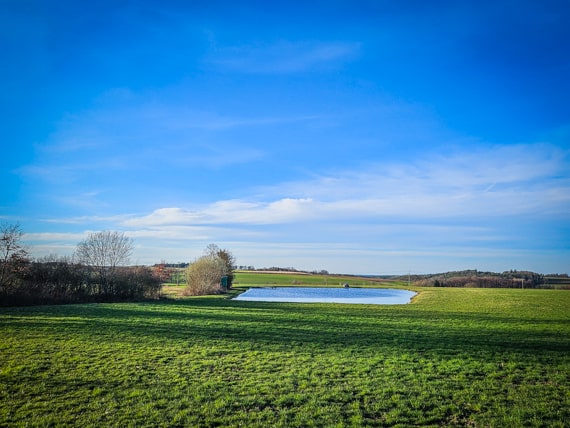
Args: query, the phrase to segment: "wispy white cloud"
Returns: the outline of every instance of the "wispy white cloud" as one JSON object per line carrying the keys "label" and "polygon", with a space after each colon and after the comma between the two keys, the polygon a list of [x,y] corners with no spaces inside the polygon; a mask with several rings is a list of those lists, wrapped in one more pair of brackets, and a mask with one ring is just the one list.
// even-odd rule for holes
{"label": "wispy white cloud", "polygon": [[50,242],[55,241],[74,242],[78,242],[83,239],[87,236],[88,232],[73,233],[71,232],[41,232],[37,233],[25,233],[23,239],[27,241],[45,241]]}
{"label": "wispy white cloud", "polygon": [[123,224],[130,227],[142,227],[172,225],[178,224],[189,225],[220,224],[249,224],[253,225],[266,224],[288,223],[307,219],[315,216],[315,206],[314,201],[307,199],[300,199],[284,198],[275,201],[267,202],[251,202],[236,200],[217,201],[197,210],[189,210],[175,207],[171,208],[160,208],[147,215],[126,220]]}
{"label": "wispy white cloud", "polygon": [[369,165],[357,171],[344,171],[321,175],[309,181],[297,181],[260,189],[263,194],[285,194],[300,198],[311,198],[325,202],[341,212],[353,206],[353,212],[376,213],[380,215],[429,216],[440,215],[445,217],[460,215],[485,216],[531,213],[535,211],[567,212],[570,202],[570,180],[564,176],[570,166],[569,153],[555,146],[544,144],[531,145],[499,146],[474,151],[470,148],[446,155],[429,156],[425,158],[393,163],[387,162]]}
{"label": "wispy white cloud", "polygon": [[[524,249],[529,243],[516,222],[536,219],[542,224],[547,218],[564,219],[570,211],[570,180],[563,174],[568,168],[568,152],[546,143],[461,151],[457,148],[447,156],[440,155],[411,160],[407,163],[368,164],[357,172],[346,170],[270,187],[250,189],[250,198],[213,200],[206,203],[158,208],[149,213],[61,218],[51,221],[89,227],[98,224],[104,229],[122,230],[136,241],[138,262],[151,263],[163,258],[177,259],[196,257],[207,243],[216,242],[231,248],[244,264],[253,259],[258,264],[277,265],[285,263],[300,268],[323,268],[338,272],[351,272],[350,263],[358,256],[362,272],[405,272],[407,260],[418,269],[430,270],[426,261],[444,257],[449,258],[449,268],[478,267],[464,263],[487,259],[493,254],[502,259],[502,268],[518,268],[517,260],[524,260]],[[31,234],[27,239],[47,245],[49,241],[70,251],[87,231],[74,234]],[[164,248],[164,252],[149,253],[152,248]],[[386,261],[400,264],[384,267]],[[318,260],[327,260],[331,263],[325,266]]]}
{"label": "wispy white cloud", "polygon": [[133,215],[127,214],[120,214],[122,215],[100,216],[85,216],[67,217],[45,218],[40,218],[39,221],[46,223],[76,225],[103,224],[116,225],[127,219]]}
{"label": "wispy white cloud", "polygon": [[568,165],[564,153],[553,147],[541,145],[491,148],[482,153],[444,156],[409,164],[376,165],[363,172],[345,172],[332,176],[324,176],[308,181],[289,183],[267,189],[264,193],[274,195],[294,195],[260,201],[236,200],[222,200],[194,209],[175,207],[158,209],[147,215],[126,220],[124,226],[139,227],[180,224],[191,225],[216,224],[280,224],[322,221],[343,221],[390,218],[417,219],[487,218],[505,216],[562,214],[570,212],[570,180],[558,178]]}
{"label": "wispy white cloud", "polygon": [[267,156],[267,150],[263,144],[255,143],[249,144],[240,139],[239,144],[235,143],[233,138],[227,138],[228,132],[307,123],[320,120],[323,116],[310,114],[288,115],[246,115],[224,114],[215,111],[190,107],[182,102],[162,102],[158,94],[136,94],[126,90],[116,89],[101,96],[91,108],[68,116],[61,120],[49,139],[36,146],[37,157],[34,161],[18,168],[17,173],[24,178],[39,180],[49,183],[72,183],[89,174],[115,173],[127,170],[131,171],[154,167],[158,163],[164,167],[187,167],[216,169],[261,161]]}
{"label": "wispy white cloud", "polygon": [[524,187],[534,184],[549,188],[550,184],[565,184],[560,179],[570,163],[570,153],[553,145],[543,144],[495,146],[477,149],[472,147],[450,147],[446,155],[441,154],[411,155],[408,160],[389,161],[367,164],[355,170],[343,170],[317,176],[312,181],[296,181],[285,183],[278,187],[270,187],[260,190],[269,193],[279,192],[304,197],[328,198],[332,195],[336,198],[349,196],[394,196],[421,193],[439,193],[445,190],[461,192],[480,192],[493,190],[506,186],[513,188]]}
{"label": "wispy white cloud", "polygon": [[360,43],[348,42],[299,41],[295,42],[287,41],[281,41],[271,44],[253,44],[233,46],[216,47],[208,57],[207,62],[221,68],[247,73],[295,73],[316,70],[328,69],[356,58],[359,54],[361,48]]}
{"label": "wispy white cloud", "polygon": [[[142,136],[147,135],[151,139],[158,135],[166,136],[166,140],[160,143],[169,143],[168,138],[175,136],[179,138],[182,132],[202,130],[209,131],[221,131],[238,128],[257,127],[311,121],[320,119],[322,114],[253,115],[228,114],[189,103],[184,96],[181,100],[169,99],[167,103],[162,98],[167,98],[170,92],[185,93],[189,91],[184,85],[174,86],[161,91],[148,93],[138,93],[122,88],[111,89],[100,95],[91,108],[65,117],[59,123],[49,142],[38,147],[41,150],[53,153],[61,153],[93,149],[99,150],[118,139],[124,143],[140,146]],[[193,94],[188,93],[188,98]]]}

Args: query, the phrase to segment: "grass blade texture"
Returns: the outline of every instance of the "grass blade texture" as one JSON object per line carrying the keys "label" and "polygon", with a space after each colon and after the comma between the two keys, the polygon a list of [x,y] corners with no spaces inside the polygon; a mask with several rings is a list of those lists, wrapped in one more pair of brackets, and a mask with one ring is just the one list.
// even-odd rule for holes
{"label": "grass blade texture", "polygon": [[141,303],[50,306],[0,309],[0,426],[246,426],[250,427],[363,426],[566,426],[570,418],[570,292],[558,290],[450,289],[422,289],[412,304],[395,306],[238,302],[219,296]]}

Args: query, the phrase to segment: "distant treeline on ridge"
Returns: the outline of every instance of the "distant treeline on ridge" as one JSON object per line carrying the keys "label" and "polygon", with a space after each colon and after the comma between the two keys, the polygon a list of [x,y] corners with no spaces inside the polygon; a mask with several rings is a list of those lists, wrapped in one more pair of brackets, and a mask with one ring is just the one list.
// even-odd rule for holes
{"label": "distant treeline on ridge", "polygon": [[465,270],[461,271],[454,271],[443,273],[416,275],[404,275],[391,278],[408,282],[417,286],[448,287],[466,287],[489,288],[552,288],[555,286],[558,288],[570,288],[570,277],[566,274],[549,274],[545,275],[529,271],[522,271],[512,270],[499,273],[474,270]]}

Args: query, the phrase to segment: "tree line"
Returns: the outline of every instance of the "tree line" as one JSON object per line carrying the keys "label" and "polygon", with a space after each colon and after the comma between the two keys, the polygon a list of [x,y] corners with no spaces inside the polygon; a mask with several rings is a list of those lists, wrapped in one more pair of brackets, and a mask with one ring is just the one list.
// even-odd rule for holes
{"label": "tree line", "polygon": [[231,252],[211,243],[204,252],[203,256],[191,263],[168,264],[164,262],[153,267],[141,266],[126,266],[133,251],[133,241],[122,233],[113,231],[106,231],[91,233],[83,241],[79,242],[72,257],[50,256],[32,260],[21,241],[23,232],[18,224],[1,223],[0,228],[0,306],[68,303],[129,301],[159,298],[163,282],[171,278],[171,268],[185,268],[184,275],[177,275],[177,282],[182,280],[186,286],[184,294],[189,295],[201,295],[222,293],[231,288],[234,278],[235,258]]}
{"label": "tree line", "polygon": [[398,279],[404,280],[408,280],[413,284],[419,286],[448,287],[485,288],[542,288],[546,286],[545,275],[528,271],[521,271],[513,270],[500,273],[490,272],[483,272],[475,270],[466,270],[464,271],[458,271],[434,274],[422,275],[414,275],[398,277]]}
{"label": "tree line", "polygon": [[90,233],[87,238],[79,243],[73,256],[67,257],[50,256],[38,259],[31,259],[21,240],[23,233],[19,225],[3,223],[0,226],[0,305],[22,305],[68,303],[126,301],[146,299],[155,299],[160,296],[161,282],[151,269],[145,266],[126,266],[133,249],[133,241],[122,233],[109,231]]}

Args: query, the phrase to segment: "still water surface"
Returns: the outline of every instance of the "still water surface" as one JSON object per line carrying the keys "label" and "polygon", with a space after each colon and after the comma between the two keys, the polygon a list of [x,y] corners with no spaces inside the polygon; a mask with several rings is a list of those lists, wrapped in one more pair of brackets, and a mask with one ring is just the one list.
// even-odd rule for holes
{"label": "still water surface", "polygon": [[387,289],[349,288],[322,288],[300,287],[267,287],[263,288],[252,288],[236,297],[235,300],[250,301],[283,302],[318,303],[337,303],[360,304],[407,304],[416,293],[407,290]]}

